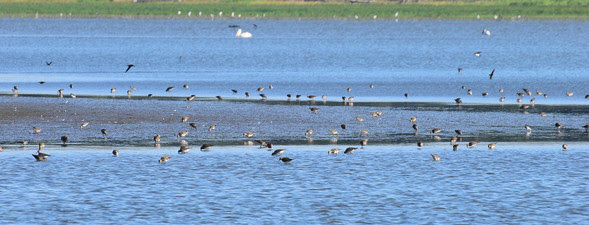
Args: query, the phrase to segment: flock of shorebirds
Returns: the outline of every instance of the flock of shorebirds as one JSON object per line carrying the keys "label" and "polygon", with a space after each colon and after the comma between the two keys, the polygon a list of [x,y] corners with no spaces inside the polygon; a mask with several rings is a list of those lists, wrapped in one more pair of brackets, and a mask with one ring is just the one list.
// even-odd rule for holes
{"label": "flock of shorebirds", "polygon": [[[522,99],[527,95],[531,97],[532,93],[529,89],[524,88],[522,92],[515,93],[520,97],[515,101],[520,104],[521,109],[527,109],[535,104],[535,98],[530,98],[530,105],[521,104]],[[38,161],[44,161],[51,155],[41,152],[45,148],[45,143],[40,143],[36,154],[32,156]],[[457,151],[460,147],[457,143],[462,132],[461,130],[455,130],[456,135],[451,138],[450,143],[453,147],[453,151]],[[281,156],[285,149],[275,149],[271,155],[280,156],[279,160],[287,164],[294,159]],[[260,148],[265,148],[272,149],[274,144],[259,140],[255,140],[260,144]],[[191,148],[182,143],[177,154],[186,154]],[[416,133],[418,129],[417,120],[415,116],[408,119]],[[235,37],[240,37],[247,38],[251,37],[251,33],[243,32],[239,29]],[[347,97],[343,96],[342,100],[347,104],[353,105],[354,96]],[[349,147],[344,150],[344,154],[349,154],[354,152],[359,147]],[[340,148],[333,148],[328,151],[328,155],[338,155]],[[200,148],[201,151],[207,151],[214,145],[210,144],[203,144]],[[190,131],[181,131],[176,136],[180,142],[180,138],[185,137]],[[255,136],[255,132],[248,131],[242,134],[244,137],[251,138]],[[314,129],[307,129],[304,134],[307,139],[314,133]],[[161,135],[154,135],[153,140],[157,146],[161,140]],[[168,156],[162,156],[157,162],[167,162],[172,157]],[[465,146],[471,148],[475,147],[479,142],[471,141]],[[430,155],[434,161],[440,161],[441,157],[435,153]],[[382,115],[382,111],[370,112],[373,117],[378,117]],[[319,113],[319,107],[308,107],[312,113]],[[537,95],[547,98],[549,96],[541,91],[536,90]],[[441,132],[441,128],[435,128],[428,132],[434,134]],[[33,127],[33,134],[43,132],[39,127]],[[61,140],[64,146],[69,140],[67,136],[62,136]],[[365,138],[360,140],[359,144],[363,147],[367,144],[367,139]],[[108,132],[105,128],[99,131],[106,139]],[[533,128],[526,123],[523,127],[530,133]],[[19,90],[17,86],[13,86],[12,92],[17,96]],[[124,72],[125,73],[129,72],[135,65],[129,64]],[[486,146],[490,149],[494,149],[498,143],[491,143]],[[338,130],[328,130],[331,135],[339,135]],[[58,96],[63,98],[64,89],[58,89]],[[136,91],[135,87],[131,86],[127,93],[130,97],[132,91]],[[555,126],[558,131],[564,126],[560,123],[556,123]],[[493,69],[488,76],[491,80],[495,74],[495,69]],[[423,142],[418,142],[416,146],[420,149],[425,146]],[[453,100],[458,104],[463,104],[461,97]],[[184,123],[188,121],[190,117],[182,117],[180,122]],[[360,130],[361,135],[368,136],[368,130]],[[210,125],[208,129],[211,132],[216,129],[216,125]],[[487,29],[483,29],[483,34],[490,36],[490,31]],[[568,144],[563,144],[561,149],[565,152],[568,148]],[[312,95],[305,96],[310,100],[313,100],[318,96]],[[195,95],[191,95],[185,99],[191,101],[195,99]],[[262,92],[266,87],[258,87],[255,92]],[[80,125],[80,129],[89,125],[89,122],[85,122]],[[113,150],[112,153],[115,157],[119,155],[119,150]],[[264,101],[267,97],[264,93],[259,93],[260,96]],[[363,117],[356,117],[357,122],[364,122]],[[169,87],[164,90],[170,93],[175,87]],[[483,52],[475,52],[474,55],[479,58]],[[465,94],[472,95],[473,91],[469,88]],[[589,124],[582,126],[589,133]],[[194,123],[189,123],[190,126],[196,129],[197,125]],[[573,92],[566,92],[566,96],[573,96]],[[347,129],[346,124],[341,124],[341,129]],[[109,93],[114,93],[117,88],[112,88]],[[245,92],[245,97],[250,97],[250,92]],[[76,98],[76,94],[71,93],[70,98]],[[47,61],[45,65],[50,66],[53,62]],[[220,96],[215,96],[219,101],[224,99]],[[503,102],[506,97],[501,97],[498,101]],[[238,93],[237,89],[231,89],[234,94]],[[286,98],[290,99],[293,95],[287,94]],[[300,99],[302,95],[295,95],[296,99]],[[188,84],[184,84],[183,88],[189,88]],[[487,96],[489,92],[483,92],[482,95]],[[404,95],[407,99],[410,93],[405,93]],[[322,95],[321,98],[326,100],[326,95]],[[459,74],[464,68],[458,68]],[[498,93],[503,93],[504,89],[500,89]],[[540,115],[546,117],[545,113],[541,112]],[[39,81],[41,85],[46,83],[43,81]],[[370,88],[374,88],[374,84],[370,84]],[[589,95],[585,95],[585,99],[589,99]],[[68,86],[73,89],[73,83]],[[272,84],[267,87],[273,89]],[[0,152],[4,150],[0,145]],[[346,88],[349,93],[351,88]],[[152,93],[147,96],[152,98]],[[465,86],[460,87],[465,90]]]}

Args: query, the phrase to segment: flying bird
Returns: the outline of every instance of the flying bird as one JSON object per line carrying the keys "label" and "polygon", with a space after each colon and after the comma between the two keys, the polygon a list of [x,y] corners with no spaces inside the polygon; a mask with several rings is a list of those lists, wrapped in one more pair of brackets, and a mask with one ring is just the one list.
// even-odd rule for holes
{"label": "flying bird", "polygon": [[494,68],[491,73],[489,75],[489,79],[491,80],[494,74],[495,70]]}
{"label": "flying bird", "polygon": [[127,68],[125,72],[126,73],[133,67],[134,67],[136,66],[132,64],[128,64],[130,65],[127,65]]}

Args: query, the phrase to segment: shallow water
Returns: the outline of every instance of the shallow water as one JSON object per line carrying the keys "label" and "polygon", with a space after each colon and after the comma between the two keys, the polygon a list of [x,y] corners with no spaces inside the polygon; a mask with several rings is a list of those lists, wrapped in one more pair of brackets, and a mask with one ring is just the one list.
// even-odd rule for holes
{"label": "shallow water", "polygon": [[[0,139],[3,174],[0,178],[0,223],[158,223],[323,224],[327,223],[428,224],[486,224],[490,223],[581,224],[589,219],[588,177],[589,133],[583,126],[589,123],[589,93],[587,21],[312,21],[56,19],[5,19],[0,19],[0,109]],[[286,150],[284,155],[295,160],[285,165],[266,148],[261,149],[254,140],[264,140]],[[44,152],[53,155],[44,162],[35,162],[32,156],[40,142],[47,143]],[[253,39],[236,39],[230,24],[237,24],[254,35]],[[352,154],[342,154],[346,146],[360,147],[359,140],[368,140],[368,145]],[[450,140],[458,128],[463,132],[458,137],[459,151],[453,152]],[[515,102],[523,87],[533,91],[519,103]],[[180,144],[194,148],[187,155],[177,155]],[[204,143],[215,145],[209,153],[197,150]],[[328,149],[343,148],[339,156],[327,156]],[[156,163],[162,155],[173,156],[168,163]],[[417,133],[408,119],[417,115]],[[493,36],[480,35],[483,28],[491,29]],[[175,137],[181,131],[191,131],[184,139]],[[429,154],[439,154],[443,160],[434,162]],[[342,101],[341,96],[355,96],[355,101]],[[152,141],[157,133],[163,138],[158,145]],[[63,146],[59,137],[66,135],[70,140]],[[113,148],[120,150],[120,157],[111,157]],[[465,147],[471,141],[481,142],[474,148]],[[497,148],[489,151],[487,144],[497,142]],[[57,89],[64,89],[64,98],[57,97]],[[256,132],[252,138],[242,136],[247,131]],[[193,101],[184,101],[192,93],[198,97]],[[433,128],[443,129],[439,134],[429,134]],[[126,64],[137,65],[125,74]],[[382,111],[380,117],[371,116],[370,112]],[[425,147],[417,149],[416,142],[425,142]],[[19,88],[15,97],[11,90],[15,85]],[[268,100],[261,100],[259,93],[267,94]],[[216,125],[218,129],[208,132],[209,125]],[[310,136],[304,136],[307,129],[315,130]],[[561,151],[564,143],[569,145],[568,151]],[[138,89],[127,95],[131,85]],[[532,127],[531,133],[525,130],[526,123]],[[460,96],[464,104],[453,103]],[[493,80],[487,75],[495,68]],[[536,89],[549,96],[536,95]],[[472,54],[482,50],[480,58]],[[191,117],[183,124],[182,116]],[[32,127],[43,129],[35,134]],[[565,126],[557,130],[554,123]],[[318,96],[311,101],[306,95]],[[575,92],[568,98],[564,92]],[[100,129],[108,129],[106,137]],[[309,107],[318,107],[316,114]]]}

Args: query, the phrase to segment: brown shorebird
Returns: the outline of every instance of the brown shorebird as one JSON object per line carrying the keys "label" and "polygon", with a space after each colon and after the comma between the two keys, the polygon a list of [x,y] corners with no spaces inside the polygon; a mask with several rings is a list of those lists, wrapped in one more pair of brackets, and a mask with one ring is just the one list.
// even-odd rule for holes
{"label": "brown shorebird", "polygon": [[455,144],[453,146],[453,151],[457,151],[459,147],[459,145]]}
{"label": "brown shorebird", "polygon": [[32,130],[33,128],[33,134],[37,134],[41,132],[43,130],[37,127],[33,127]]}
{"label": "brown shorebird", "polygon": [[459,130],[455,130],[455,133],[458,135],[462,135],[462,131],[458,129]]}
{"label": "brown shorebird", "polygon": [[282,155],[282,153],[286,150],[284,149],[278,149],[274,151],[274,153],[273,151],[271,155],[275,156],[276,155]]}
{"label": "brown shorebird", "polygon": [[238,93],[238,90],[234,89],[230,90],[234,93]]}
{"label": "brown shorebird", "polygon": [[116,149],[112,151],[112,153],[114,157],[118,157],[119,151]]}
{"label": "brown shorebird", "polygon": [[538,113],[541,115],[539,116],[546,117],[547,116],[546,113],[542,112]]}
{"label": "brown shorebird", "polygon": [[264,87],[260,87],[255,90],[258,92],[260,92],[264,90]]}
{"label": "brown shorebird", "polygon": [[125,72],[126,73],[133,67],[134,67],[136,66],[132,64],[128,64],[130,65],[127,65],[127,68]]}
{"label": "brown shorebird", "polygon": [[66,143],[67,141],[68,143],[68,137],[67,136],[63,136],[62,135],[61,140],[64,146]]}
{"label": "brown shorebird", "polygon": [[417,124],[413,124],[412,126],[415,131],[417,132],[418,130],[418,125]]}
{"label": "brown shorebird", "polygon": [[422,142],[417,142],[417,144],[418,148],[422,148],[424,145],[424,143]]}
{"label": "brown shorebird", "polygon": [[356,120],[359,122],[364,122],[365,120],[361,117],[356,117]]}
{"label": "brown shorebird", "polygon": [[465,86],[461,86],[461,89],[466,89],[466,87]]}
{"label": "brown shorebird", "polygon": [[153,139],[156,144],[160,142],[161,140],[161,136],[159,135],[155,135],[153,138]]}
{"label": "brown shorebird", "polygon": [[344,102],[346,99],[346,98],[347,97],[343,96],[341,97]]}
{"label": "brown shorebird", "polygon": [[482,95],[484,97],[488,96],[488,92],[483,92]]}
{"label": "brown shorebird", "polygon": [[255,140],[256,142],[260,144],[260,148],[266,148],[267,147],[267,143],[265,141],[261,140]]}
{"label": "brown shorebird", "polygon": [[188,89],[189,87],[189,85],[187,84],[183,84],[183,88]]}
{"label": "brown shorebird", "polygon": [[110,93],[114,93],[116,90],[116,88],[111,88],[110,91]]}
{"label": "brown shorebird", "polygon": [[295,97],[297,98],[295,99],[300,99],[301,95],[299,94],[298,93]]}
{"label": "brown shorebird", "polygon": [[563,127],[563,125],[557,122],[556,124],[555,122],[555,126],[557,129],[561,129],[559,128]]}
{"label": "brown shorebird", "polygon": [[244,93],[246,97],[247,98],[251,97],[250,96],[249,92],[246,92]]}
{"label": "brown shorebird", "polygon": [[544,98],[547,98],[548,96],[548,94],[543,94]]}
{"label": "brown shorebird", "polygon": [[350,92],[351,92],[351,88],[347,88],[347,91]]}
{"label": "brown shorebird", "polygon": [[440,161],[441,159],[439,155],[435,154],[431,154],[432,157],[434,161]]}
{"label": "brown shorebird", "polygon": [[459,67],[458,70],[459,73],[464,69]]}
{"label": "brown shorebird", "polygon": [[130,89],[134,91],[137,91],[137,88],[133,86],[130,86]]}
{"label": "brown shorebird", "polygon": [[316,107],[309,107],[309,108],[313,113],[317,113],[318,112],[318,108]]}
{"label": "brown shorebird", "polygon": [[45,161],[46,158],[40,155],[38,155],[32,154],[33,157],[38,161]]}
{"label": "brown shorebird", "polygon": [[344,152],[344,154],[349,154],[354,152],[357,148],[355,147],[348,147]]}
{"label": "brown shorebird", "polygon": [[189,132],[190,131],[183,131],[179,132],[176,136],[179,140],[180,137],[185,137]]}
{"label": "brown shorebird", "polygon": [[417,118],[418,117],[414,116],[410,118],[410,123],[412,123],[416,122]]}
{"label": "brown shorebird", "polygon": [[2,146],[0,146],[0,152],[3,152],[4,150]]}
{"label": "brown shorebird", "polygon": [[264,94],[259,94],[259,96],[263,99],[267,99],[267,96]]}
{"label": "brown shorebird", "polygon": [[409,94],[407,93],[405,93],[404,96],[406,98],[408,98]]}
{"label": "brown shorebird", "polygon": [[273,85],[270,84],[269,87],[269,89],[273,89]]}
{"label": "brown shorebird", "polygon": [[290,98],[289,99],[293,96],[290,94],[285,95],[288,97],[286,98]]}
{"label": "brown shorebird", "polygon": [[197,129],[197,124],[195,123],[189,123],[189,125],[195,129]]}
{"label": "brown shorebird", "polygon": [[442,130],[438,128],[435,128],[431,130],[430,133],[431,134],[435,134],[441,132]]}
{"label": "brown shorebird", "polygon": [[502,93],[504,92],[504,89],[499,89],[499,92]]}
{"label": "brown shorebird", "polygon": [[185,116],[181,118],[181,122],[183,123],[188,121],[190,117],[186,116]]}
{"label": "brown shorebird", "polygon": [[566,94],[565,92],[566,96],[570,97],[573,96],[573,92],[567,92]]}
{"label": "brown shorebird", "polygon": [[582,127],[585,128],[586,131],[589,131],[589,124],[587,124]]}
{"label": "brown shorebird", "polygon": [[348,96],[348,101],[354,101],[354,96],[350,96],[349,98]]}
{"label": "brown shorebird", "polygon": [[279,160],[285,163],[288,163],[292,161],[293,159],[286,157],[280,157]]}
{"label": "brown shorebird", "polygon": [[222,96],[217,96],[215,97],[219,100],[223,100]]}
{"label": "brown shorebird", "polygon": [[534,105],[535,103],[535,98],[533,98],[530,100],[530,104]]}
{"label": "brown shorebird", "polygon": [[107,134],[107,130],[105,129],[101,129],[101,133],[105,136],[106,139]]}
{"label": "brown shorebird", "polygon": [[368,136],[369,134],[367,130],[360,130],[361,135],[365,135]]}
{"label": "brown shorebird", "polygon": [[250,132],[252,131],[248,132],[244,132],[243,135],[244,136],[248,138],[250,138],[254,136],[255,134],[255,132]]}
{"label": "brown shorebird", "polygon": [[347,129],[347,126],[345,124],[341,124],[340,126],[343,130]]}
{"label": "brown shorebird", "polygon": [[501,102],[503,102],[505,99],[505,97],[500,97],[499,100]]}
{"label": "brown shorebird", "polygon": [[210,150],[211,147],[215,145],[209,144],[203,144],[200,149],[202,151],[206,151]]}
{"label": "brown shorebird", "polygon": [[563,151],[567,151],[568,147],[568,145],[567,144],[563,144],[562,147]]}
{"label": "brown shorebird", "polygon": [[532,129],[530,125],[526,124],[524,126],[527,131],[531,131]]}
{"label": "brown shorebird", "polygon": [[337,130],[327,130],[333,135],[339,136],[339,134]]}
{"label": "brown shorebird", "polygon": [[178,149],[178,154],[185,154],[192,148],[185,146],[181,146],[179,150]]}
{"label": "brown shorebird", "polygon": [[338,148],[333,148],[328,151],[328,155],[337,155],[339,153],[340,149]]}
{"label": "brown shorebird", "polygon": [[470,89],[468,89],[467,92],[468,95],[472,95],[472,90]]}
{"label": "brown shorebird", "polygon": [[379,117],[379,114],[375,112],[368,112],[370,113],[372,117]]}
{"label": "brown shorebird", "polygon": [[457,98],[455,99],[454,99],[457,104],[463,103],[462,102],[461,98]]}
{"label": "brown shorebird", "polygon": [[[272,143],[268,143],[267,142],[266,147],[270,149],[273,148],[273,144]],[[270,151],[270,150],[269,149],[269,151]]]}
{"label": "brown shorebird", "polygon": [[367,141],[369,140],[366,139],[362,139],[361,141],[360,139],[360,144],[362,147],[367,145]]}
{"label": "brown shorebird", "polygon": [[167,90],[164,91],[168,92],[171,92],[175,87],[171,86],[165,89]]}
{"label": "brown shorebird", "polygon": [[495,70],[494,68],[491,73],[490,72],[489,76],[490,81],[493,77]]}
{"label": "brown shorebird", "polygon": [[310,99],[313,99],[317,96],[313,95],[308,95],[307,97]]}
{"label": "brown shorebird", "polygon": [[478,143],[479,142],[471,141],[467,144],[467,147],[475,147]]}
{"label": "brown shorebird", "polygon": [[157,161],[161,163],[162,162],[166,162],[172,157],[167,156],[163,156]]}
{"label": "brown shorebird", "polygon": [[89,125],[89,122],[84,122],[80,125],[80,129],[81,129]]}
{"label": "brown shorebird", "polygon": [[314,131],[313,129],[309,129],[305,132],[305,136],[307,137],[311,135]]}
{"label": "brown shorebird", "polygon": [[497,143],[491,143],[489,144],[488,145],[489,150],[490,149],[494,149],[495,148]]}
{"label": "brown shorebird", "polygon": [[211,132],[216,129],[216,125],[213,125],[209,126],[209,127],[208,131]]}

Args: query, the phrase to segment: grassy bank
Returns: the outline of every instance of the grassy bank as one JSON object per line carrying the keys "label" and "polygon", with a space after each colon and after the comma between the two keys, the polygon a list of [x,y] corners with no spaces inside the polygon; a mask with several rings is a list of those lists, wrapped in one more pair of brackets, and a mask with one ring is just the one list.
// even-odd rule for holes
{"label": "grassy bank", "polygon": [[[457,19],[476,19],[478,15],[482,19],[492,19],[496,14],[499,18],[508,19],[517,18],[518,14],[527,19],[589,19],[589,1],[574,0],[566,1],[545,0],[541,1],[527,1],[503,0],[479,2],[435,2],[399,4],[395,2],[375,2],[368,4],[352,4],[345,2],[326,2],[322,3],[261,1],[227,1],[219,2],[199,1],[135,3],[129,2],[113,2],[105,1],[56,1],[52,2],[40,1],[0,1],[0,16],[9,17],[31,17],[37,14],[42,17],[56,17],[61,16],[86,17],[165,17],[173,16],[188,17],[187,13],[191,11],[191,18],[206,17],[214,16],[220,19],[219,12],[223,12],[222,18],[230,18],[233,11],[234,17],[251,18],[282,18],[353,19],[357,16],[361,19],[373,19],[375,15],[379,19],[390,19],[395,17],[395,13],[399,12],[398,17],[402,19],[424,18]],[[178,16],[178,11],[182,12]]]}

